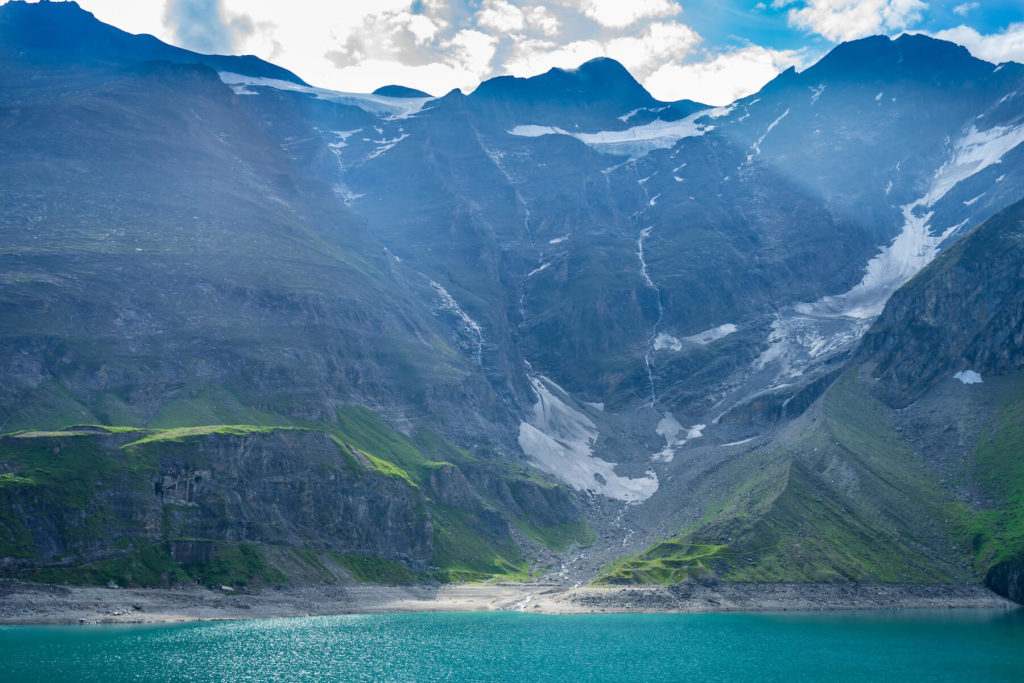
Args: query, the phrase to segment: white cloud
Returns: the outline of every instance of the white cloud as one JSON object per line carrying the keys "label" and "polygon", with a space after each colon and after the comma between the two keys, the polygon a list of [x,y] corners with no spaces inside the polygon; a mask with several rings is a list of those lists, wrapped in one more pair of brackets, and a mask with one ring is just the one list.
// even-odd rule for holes
{"label": "white cloud", "polygon": [[452,66],[477,75],[478,79],[489,72],[491,61],[495,55],[498,39],[488,34],[473,29],[466,29],[458,32],[451,40],[443,42],[441,47],[448,52],[445,61]]}
{"label": "white cloud", "polygon": [[777,8],[797,4],[787,12],[788,23],[792,26],[819,34],[832,41],[845,41],[880,33],[898,31],[911,25],[920,19],[922,10],[927,9],[927,4],[921,0],[808,0],[797,3],[784,0],[775,0],[772,6]]}
{"label": "white cloud", "polygon": [[645,86],[657,99],[666,100],[690,99],[712,105],[725,105],[741,97],[754,93],[783,70],[791,66],[802,68],[805,62],[805,55],[802,51],[772,50],[753,45],[730,52],[719,54],[703,62],[684,64],[665,64],[644,81]]}
{"label": "white cloud", "polygon": [[537,39],[525,39],[517,42],[515,54],[503,64],[508,74],[525,77],[545,72],[551,68],[574,68],[587,61],[596,57],[605,56],[605,47],[597,40],[580,40],[561,45],[549,40]]}
{"label": "white cloud", "polygon": [[535,28],[547,36],[553,36],[559,34],[560,22],[545,6],[536,6],[526,10],[527,19],[531,27]]}
{"label": "white cloud", "polygon": [[562,45],[549,40],[538,39],[518,41],[514,55],[504,64],[508,73],[519,76],[530,76],[544,72],[553,67],[564,68],[573,68],[590,59],[603,56],[612,58],[620,62],[639,80],[643,80],[666,62],[677,62],[689,55],[702,38],[692,29],[678,22],[653,22],[638,36],[623,36],[603,41],[595,40],[581,40]]}
{"label": "white cloud", "polygon": [[[573,68],[594,57],[609,56],[621,62],[660,99],[694,98],[716,104],[752,92],[791,62],[786,53],[752,47],[705,57],[689,65],[702,39],[690,26],[668,18],[682,12],[676,0],[484,0],[468,16],[463,0],[377,0],[371,2],[304,0],[206,0],[221,5],[226,22],[246,29],[233,32],[235,52],[255,54],[289,69],[314,85],[347,91],[368,91],[392,82],[442,94],[455,87],[470,91],[483,79],[504,73],[530,77],[554,67]],[[168,41],[174,37],[163,22],[166,0],[78,0],[102,19],[133,32],[148,32]],[[791,8],[810,4],[790,2]]]}
{"label": "white cloud", "polygon": [[1024,63],[1024,22],[1009,25],[1006,29],[998,33],[984,35],[970,27],[962,25],[932,34],[934,37],[954,42],[965,46],[975,57],[995,63],[1010,61]]}
{"label": "white cloud", "polygon": [[504,32],[521,31],[525,25],[525,15],[521,9],[503,0],[489,0],[482,5],[480,12],[477,15],[477,22],[479,26]]}
{"label": "white cloud", "polygon": [[686,57],[700,41],[700,36],[685,24],[673,23],[652,23],[641,37],[627,37],[615,38],[607,43],[605,54],[623,64],[637,77],[644,78],[666,62],[674,62]]}
{"label": "white cloud", "polygon": [[977,2],[972,2],[968,3],[964,3],[953,8],[953,13],[961,16],[965,16],[972,10],[976,9],[981,5]]}
{"label": "white cloud", "polygon": [[116,26],[130,33],[146,33],[154,35],[164,40],[171,40],[172,33],[163,26],[163,18],[166,4],[161,0],[126,2],[122,0],[79,0],[79,4],[85,9],[93,13],[99,20]]}
{"label": "white cloud", "polygon": [[606,27],[615,28],[622,28],[630,25],[642,19],[658,18],[672,16],[681,12],[679,5],[669,0],[580,0],[578,6],[582,14]]}

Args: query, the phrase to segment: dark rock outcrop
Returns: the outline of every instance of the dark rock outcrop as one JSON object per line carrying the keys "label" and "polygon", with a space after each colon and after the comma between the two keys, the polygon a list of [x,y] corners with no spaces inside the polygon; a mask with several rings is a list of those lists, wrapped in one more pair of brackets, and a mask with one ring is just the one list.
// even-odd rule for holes
{"label": "dark rock outcrop", "polygon": [[1019,201],[991,218],[944,252],[910,282],[891,297],[879,319],[865,336],[859,354],[861,359],[875,363],[874,375],[879,379],[874,393],[891,405],[901,407],[919,398],[931,385],[960,371],[972,370],[984,376],[988,374],[1002,375],[1024,368],[1024,201]]}

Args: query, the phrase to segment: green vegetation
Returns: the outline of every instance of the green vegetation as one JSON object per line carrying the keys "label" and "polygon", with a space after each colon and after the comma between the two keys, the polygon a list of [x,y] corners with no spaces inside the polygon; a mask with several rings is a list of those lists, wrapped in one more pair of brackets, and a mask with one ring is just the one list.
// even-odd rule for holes
{"label": "green vegetation", "polygon": [[78,401],[59,383],[51,381],[40,384],[32,393],[20,400],[16,412],[9,416],[2,428],[8,432],[30,429],[56,430],[71,424],[87,422],[97,422],[96,416]]}
{"label": "green vegetation", "polygon": [[718,501],[706,501],[704,518],[673,538],[605,568],[599,582],[672,583],[708,570],[729,581],[776,582],[837,582],[841,581],[930,583],[969,579],[951,560],[946,564],[928,542],[940,543],[944,531],[937,523],[933,538],[919,538],[921,528],[945,517],[948,508],[931,476],[916,460],[909,446],[890,428],[882,408],[860,385],[856,372],[842,376],[823,396],[819,410],[802,418],[803,431],[792,436],[784,446],[772,451],[757,451],[728,464],[721,481],[743,482]]}
{"label": "green vegetation", "polygon": [[415,583],[418,577],[402,564],[394,560],[337,553],[325,552],[331,559],[345,568],[357,581],[367,583],[380,583],[404,585]]}
{"label": "green vegetation", "polygon": [[275,413],[255,409],[245,406],[235,395],[217,386],[209,386],[193,398],[179,399],[167,404],[147,423],[148,427],[160,429],[226,424],[247,424],[267,426],[291,426],[293,422]]}
{"label": "green vegetation", "polygon": [[975,555],[976,568],[983,573],[996,564],[1013,559],[1024,559],[1024,400],[1016,390],[1003,399],[996,424],[983,431],[976,445],[972,477],[994,503],[994,508],[976,511],[964,506],[958,506],[956,519],[961,538],[965,544]]}
{"label": "green vegetation", "polygon": [[151,544],[145,543],[136,548],[131,548],[127,554],[78,565],[49,567],[27,570],[19,578],[46,583],[80,585],[105,585],[111,581],[120,586],[158,587],[189,581],[189,576],[172,559],[165,544]]}
{"label": "green vegetation", "polygon": [[[529,565],[505,528],[505,519],[485,501],[478,510],[449,507],[431,500],[434,476],[453,461],[476,465],[480,460],[424,429],[413,440],[397,432],[366,408],[350,405],[339,412],[337,425],[206,424],[157,429],[77,423],[54,431],[25,431],[0,437],[0,460],[14,469],[0,475],[0,557],[36,558],[35,534],[25,526],[25,514],[40,514],[24,507],[27,489],[31,489],[32,510],[45,510],[70,546],[65,559],[54,558],[52,566],[16,573],[21,577],[53,582],[147,585],[197,581],[211,585],[245,585],[254,581],[283,582],[293,571],[307,580],[335,581],[341,568],[357,580],[402,584],[418,580],[481,581],[497,576],[519,580],[528,576]],[[435,553],[430,571],[417,573],[392,560],[293,547],[237,544],[215,541],[216,551],[211,562],[178,565],[171,559],[164,544],[149,538],[114,544],[110,539],[111,529],[131,527],[138,522],[123,510],[117,512],[98,493],[116,490],[122,496],[149,499],[162,462],[169,461],[200,469],[209,468],[192,444],[223,437],[263,437],[282,429],[312,432],[324,428],[341,451],[334,463],[317,460],[311,467],[370,473],[398,480],[424,497],[421,514],[433,520]],[[538,542],[556,549],[593,542],[593,533],[583,521],[541,527],[527,519],[514,520],[521,531]],[[198,508],[171,504],[164,506],[163,533],[165,540],[172,529],[187,528]],[[73,557],[90,543],[121,555],[78,565]]]}
{"label": "green vegetation", "polygon": [[399,475],[416,484],[423,484],[429,477],[431,472],[450,463],[432,461],[426,458],[417,446],[408,438],[392,429],[374,413],[365,407],[349,404],[338,411],[338,425],[331,431],[341,440],[372,456],[371,462],[379,468],[384,467],[381,471],[391,476]]}
{"label": "green vegetation", "polygon": [[574,545],[582,547],[589,547],[595,542],[596,538],[588,523],[584,520],[579,520],[553,525],[545,526],[534,523],[527,519],[519,519],[514,521],[514,526],[525,535],[538,543],[556,551],[566,550]]}
{"label": "green vegetation", "polygon": [[434,558],[432,563],[438,570],[434,575],[442,582],[484,581],[500,574],[506,578],[522,580],[529,577],[529,566],[518,548],[507,535],[497,538],[484,529],[476,528],[481,522],[478,516],[470,512],[441,505],[431,505],[431,512],[434,523]]}
{"label": "green vegetation", "polygon": [[181,564],[182,571],[191,578],[207,586],[214,587],[223,585],[234,586],[246,586],[254,582],[277,583],[287,583],[287,577],[278,570],[269,565],[260,546],[250,543],[223,543],[219,542],[214,544],[213,560],[208,563]]}
{"label": "green vegetation", "polygon": [[711,561],[725,557],[727,545],[694,545],[679,539],[674,539],[656,544],[640,554],[623,558],[604,568],[594,584],[600,585],[623,584],[633,583],[670,585],[711,572],[710,565]]}
{"label": "green vegetation", "polygon": [[181,442],[190,438],[207,436],[212,434],[221,435],[244,436],[252,434],[267,434],[279,429],[290,429],[286,427],[271,427],[251,425],[228,425],[218,424],[202,426],[177,428],[162,430],[151,430],[150,434],[136,441],[127,444],[122,448],[130,448],[152,443],[165,442]]}

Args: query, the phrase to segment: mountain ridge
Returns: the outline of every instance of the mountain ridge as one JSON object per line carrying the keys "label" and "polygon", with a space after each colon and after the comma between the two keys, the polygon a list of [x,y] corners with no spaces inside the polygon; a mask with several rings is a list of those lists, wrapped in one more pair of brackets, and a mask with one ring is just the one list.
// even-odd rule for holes
{"label": "mountain ridge", "polygon": [[[270,534],[241,538],[237,526],[216,524],[216,498],[228,488],[265,480],[248,458],[289,458],[291,432],[267,437],[261,429],[308,429],[329,457],[295,466],[281,485],[306,492],[326,487],[331,463],[393,488],[418,532],[415,557],[341,544],[345,528],[314,550],[367,553],[428,579],[435,566],[451,579],[523,573],[547,565],[559,581],[681,579],[710,572],[729,580],[978,580],[992,568],[963,542],[963,528],[986,524],[993,513],[966,465],[983,431],[1014,406],[1012,385],[976,403],[948,375],[962,369],[955,344],[923,398],[939,415],[954,416],[960,438],[928,456],[939,427],[917,409],[902,414],[884,400],[892,369],[921,374],[921,359],[897,310],[927,275],[976,242],[954,240],[1024,197],[1024,123],[1019,106],[1024,70],[993,67],[932,38],[879,38],[845,47],[805,72],[787,71],[758,93],[725,107],[656,102],[619,64],[604,59],[529,79],[492,79],[475,92],[435,98],[339,93],[223,65],[152,60],[149,48],[114,56],[101,44],[94,59],[0,49],[5,73],[62,79],[60,87],[13,87],[0,93],[2,274],[0,278],[0,430],[25,432],[0,439],[1,541],[18,572],[84,571],[100,548],[105,569],[159,554],[154,566],[173,567],[170,546],[190,534],[151,535],[125,522],[132,548],[96,547],[63,560],[50,553],[59,519],[45,529],[17,511],[41,497],[68,503],[38,454],[66,443],[81,459],[115,467],[141,501],[193,455],[235,449],[238,467],[224,472],[197,460],[196,511],[145,499],[154,516],[204,525],[203,539],[235,558],[242,543],[282,543]],[[186,439],[193,451],[162,450],[131,474],[118,451],[62,427],[86,423],[143,430],[207,430]],[[71,509],[120,510],[116,490],[93,485],[97,498],[72,502]],[[862,339],[896,358],[874,376],[857,351]],[[1003,249],[1009,267],[980,272],[1002,283],[1017,252]],[[940,318],[961,327],[969,311],[947,307]],[[988,544],[1001,561],[1014,542],[1000,537]],[[993,331],[1013,319],[999,316],[970,323]],[[622,85],[623,98],[599,92],[604,78]],[[959,275],[948,288],[975,286]],[[311,549],[289,538],[291,553]]]}

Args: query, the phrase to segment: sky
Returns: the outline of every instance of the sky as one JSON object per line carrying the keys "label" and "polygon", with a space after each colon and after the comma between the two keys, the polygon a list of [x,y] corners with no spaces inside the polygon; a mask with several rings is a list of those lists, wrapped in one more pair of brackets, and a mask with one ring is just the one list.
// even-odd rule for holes
{"label": "sky", "polygon": [[668,101],[686,98],[720,106],[755,91],[787,67],[807,68],[839,42],[876,34],[924,33],[960,43],[982,60],[1024,62],[1024,2],[1020,0],[761,0],[333,0],[77,0],[101,20],[133,33],[148,33],[170,43],[203,53],[252,54],[289,69],[314,86],[365,93],[387,84],[399,84],[441,95],[456,87],[470,93],[482,80],[499,75],[532,76],[554,67],[573,68],[593,57],[608,56],[620,61],[656,98]]}

